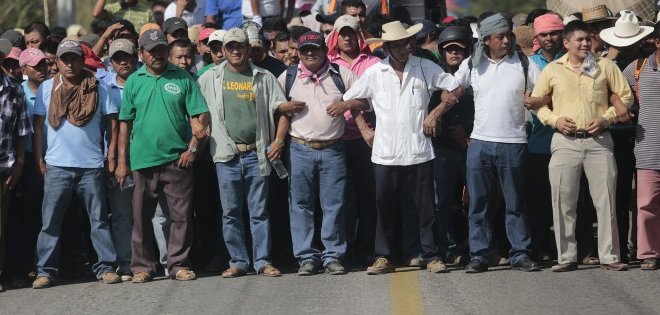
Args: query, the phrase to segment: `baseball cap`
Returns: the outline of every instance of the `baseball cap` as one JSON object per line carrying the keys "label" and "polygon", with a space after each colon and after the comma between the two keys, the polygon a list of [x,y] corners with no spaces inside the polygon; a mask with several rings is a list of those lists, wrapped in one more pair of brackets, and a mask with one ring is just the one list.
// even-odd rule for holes
{"label": "baseball cap", "polygon": [[126,39],[118,39],[113,41],[110,45],[109,50],[109,56],[111,57],[116,53],[120,51],[124,52],[130,55],[134,55],[136,53],[135,46],[132,42]]}
{"label": "baseball cap", "polygon": [[204,40],[208,39],[213,32],[216,31],[215,29],[211,28],[203,28],[199,33],[198,38],[198,42],[204,41]]}
{"label": "baseball cap", "polygon": [[246,36],[250,45],[253,46],[258,46],[263,47],[263,41],[260,32],[261,27],[258,24],[251,21],[247,21],[241,25],[241,29],[246,33]]}
{"label": "baseball cap", "polygon": [[20,47],[25,44],[24,36],[22,34],[15,30],[11,29],[12,30],[8,30],[1,35],[0,38],[6,39],[11,42],[11,45],[16,47]]}
{"label": "baseball cap", "polygon": [[231,28],[233,29],[228,30],[225,35],[224,34],[223,41],[224,45],[227,45],[228,43],[233,42],[246,43],[247,41],[247,37],[245,33],[242,29],[238,28]]}
{"label": "baseball cap", "polygon": [[422,26],[421,30],[415,35],[416,39],[422,39],[426,37],[429,34],[435,31],[439,31],[437,27],[434,23],[429,20],[421,20],[421,22],[420,22]]}
{"label": "baseball cap", "polygon": [[338,32],[344,27],[348,27],[356,31],[358,30],[359,24],[358,19],[355,17],[347,14],[341,16],[335,21],[334,26],[334,30]]}
{"label": "baseball cap", "polygon": [[46,59],[47,58],[45,54],[40,50],[35,48],[28,48],[21,53],[19,59],[19,64],[20,66],[27,65],[34,67],[35,66],[41,61]]}
{"label": "baseball cap", "polygon": [[208,44],[210,44],[212,42],[217,41],[223,44],[224,36],[227,32],[228,31],[224,30],[220,29],[222,30],[215,30],[208,38]]}
{"label": "baseball cap", "polygon": [[172,34],[177,31],[182,29],[187,31],[188,27],[186,21],[181,18],[177,17],[172,17],[166,20],[165,20],[162,26],[163,32],[166,34]]}
{"label": "baseball cap", "polygon": [[151,30],[159,30],[161,29],[159,25],[155,23],[146,23],[141,27],[139,32],[139,36],[142,36],[146,31]]}
{"label": "baseball cap", "polygon": [[323,47],[325,44],[324,38],[322,34],[317,32],[310,31],[310,32],[303,33],[299,38],[298,41],[298,48],[300,49],[305,46],[308,46]]}
{"label": "baseball cap", "polygon": [[167,42],[165,38],[165,34],[159,30],[149,30],[145,32],[140,36],[139,43],[140,47],[149,51],[158,46],[163,45],[167,46]]}
{"label": "baseball cap", "polygon": [[80,42],[73,40],[63,40],[60,44],[57,49],[56,55],[58,58],[67,53],[73,53],[77,55],[82,57],[83,55],[83,50],[81,46]]}
{"label": "baseball cap", "polygon": [[4,38],[0,38],[0,53],[6,56],[11,51],[12,45],[10,41],[8,39]]}

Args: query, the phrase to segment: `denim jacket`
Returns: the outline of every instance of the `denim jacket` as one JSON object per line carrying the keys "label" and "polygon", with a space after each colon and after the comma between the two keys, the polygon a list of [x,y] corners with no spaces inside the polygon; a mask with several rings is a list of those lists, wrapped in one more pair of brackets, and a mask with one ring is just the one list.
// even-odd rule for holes
{"label": "denim jacket", "polygon": [[[274,114],[279,105],[286,102],[284,92],[274,76],[266,70],[258,67],[250,62],[249,65],[253,73],[253,88],[256,99],[256,123],[257,127],[256,142],[256,150],[259,162],[260,176],[268,176],[272,170],[266,155],[266,148],[275,137],[276,124],[274,120]],[[227,162],[233,159],[238,152],[237,146],[228,134],[225,124],[224,110],[222,90],[224,71],[227,60],[206,71],[198,80],[202,94],[209,108],[211,132],[210,143],[210,152],[214,162]]]}

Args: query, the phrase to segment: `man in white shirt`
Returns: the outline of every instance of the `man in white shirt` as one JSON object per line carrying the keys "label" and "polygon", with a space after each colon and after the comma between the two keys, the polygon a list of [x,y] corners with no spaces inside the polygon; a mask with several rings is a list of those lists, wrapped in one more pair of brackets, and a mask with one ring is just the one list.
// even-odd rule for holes
{"label": "man in white shirt", "polygon": [[[375,250],[376,262],[367,270],[367,274],[382,274],[391,272],[395,269],[391,263],[397,221],[396,216],[402,201],[411,202],[409,211],[413,211],[418,215],[422,259],[428,262],[427,267],[432,272],[447,272],[446,267],[438,255],[432,227],[434,222],[434,203],[433,196],[432,163],[434,156],[430,135],[434,133],[442,110],[454,105],[461,90],[454,78],[432,62],[410,55],[414,46],[414,35],[421,30],[421,24],[405,29],[399,21],[383,24],[383,38],[368,39],[367,43],[379,41],[384,43],[384,48],[389,54],[388,58],[368,68],[344,96],[344,100],[369,99],[376,116],[378,127],[375,132],[372,154],[376,187],[376,196],[377,220]],[[432,91],[441,90],[455,91],[442,100],[447,105],[427,115],[427,107]]]}
{"label": "man in white shirt", "polygon": [[263,21],[263,18],[283,15],[284,2],[287,1],[287,17],[289,18],[293,17],[293,10],[295,6],[295,0],[242,0],[242,6],[241,11],[245,21],[250,20],[261,25]]}
{"label": "man in white shirt", "polygon": [[540,72],[535,63],[530,61],[516,51],[515,36],[511,31],[511,23],[501,14],[494,14],[480,22],[480,35],[473,57],[465,60],[454,75],[464,89],[472,86],[474,91],[475,111],[475,119],[467,154],[467,185],[470,198],[469,215],[469,243],[471,260],[465,271],[469,273],[487,272],[492,240],[492,225],[493,210],[491,200],[497,186],[495,181],[499,180],[506,206],[506,229],[508,238],[511,244],[510,257],[512,268],[517,270],[532,271],[540,270],[538,265],[529,258],[531,238],[524,197],[525,173],[527,154],[527,137],[524,123],[525,119],[524,97],[531,88]]}
{"label": "man in white shirt", "polygon": [[169,4],[166,8],[164,15],[164,19],[165,21],[173,17],[177,17],[181,18],[190,26],[201,24],[205,22],[204,12],[206,0],[176,0]]}

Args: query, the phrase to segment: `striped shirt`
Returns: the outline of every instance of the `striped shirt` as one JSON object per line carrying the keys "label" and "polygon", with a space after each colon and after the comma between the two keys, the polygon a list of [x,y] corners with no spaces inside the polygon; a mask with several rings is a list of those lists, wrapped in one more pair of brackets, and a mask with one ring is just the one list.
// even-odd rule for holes
{"label": "striped shirt", "polygon": [[[660,88],[660,71],[658,71],[658,65],[655,60],[656,52],[649,57],[646,65],[641,69],[638,86],[639,105],[638,124],[636,130],[635,151],[636,161],[636,168],[641,169],[660,170]],[[634,76],[636,61],[628,65],[623,72],[630,86],[634,91],[636,83]]]}

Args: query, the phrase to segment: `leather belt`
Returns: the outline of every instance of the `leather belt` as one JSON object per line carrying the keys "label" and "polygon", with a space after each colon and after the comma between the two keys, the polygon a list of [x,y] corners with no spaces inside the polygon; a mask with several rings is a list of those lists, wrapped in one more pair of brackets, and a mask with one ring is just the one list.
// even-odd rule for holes
{"label": "leather belt", "polygon": [[237,143],[236,146],[238,150],[238,152],[242,154],[243,153],[250,151],[252,151],[256,149],[256,145],[255,143],[249,144],[241,144]]}
{"label": "leather belt", "polygon": [[313,149],[318,150],[325,148],[334,144],[341,140],[340,139],[336,139],[324,141],[306,141],[306,140],[291,136],[291,140],[294,142],[307,146]]}
{"label": "leather belt", "polygon": [[[594,136],[583,129],[579,129],[572,133],[567,134],[564,136],[566,136],[578,139],[584,139],[591,138]],[[561,132],[557,131],[555,131],[559,133]]]}

